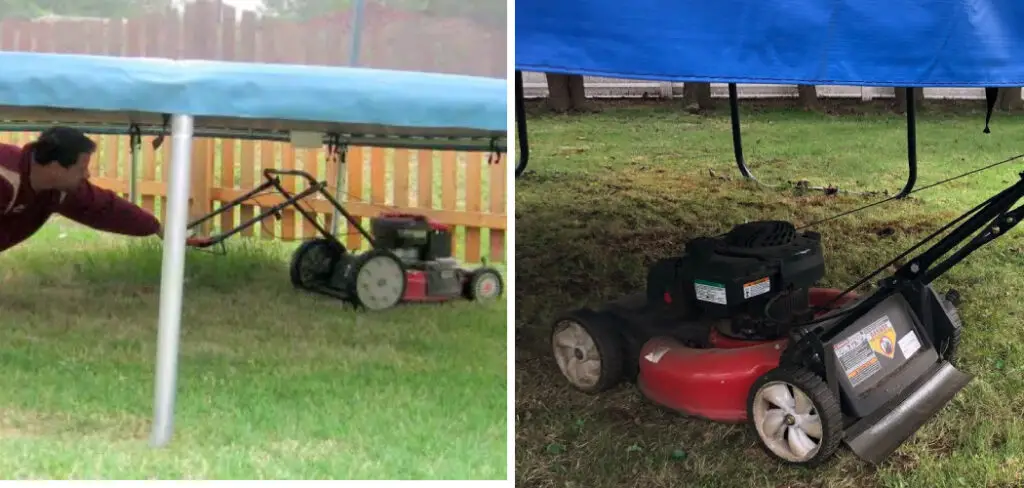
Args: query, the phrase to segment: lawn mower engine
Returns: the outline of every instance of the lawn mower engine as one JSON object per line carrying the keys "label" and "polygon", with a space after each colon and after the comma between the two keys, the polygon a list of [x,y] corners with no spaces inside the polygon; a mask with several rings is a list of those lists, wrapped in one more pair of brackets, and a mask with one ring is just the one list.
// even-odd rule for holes
{"label": "lawn mower engine", "polygon": [[768,454],[790,463],[815,465],[830,457],[843,439],[860,457],[876,463],[886,458],[971,379],[948,364],[959,337],[959,319],[951,300],[939,296],[927,285],[881,291],[864,298],[838,290],[813,287],[826,274],[820,236],[813,232],[797,232],[791,223],[780,221],[760,221],[739,225],[723,236],[694,239],[686,244],[684,255],[658,260],[649,268],[646,290],[622,298],[597,309],[582,308],[556,319],[551,338],[553,355],[562,374],[575,388],[588,393],[603,391],[626,379],[634,381],[647,399],[687,415],[722,422],[749,422]]}
{"label": "lawn mower engine", "polygon": [[718,333],[730,339],[750,341],[774,340],[787,333],[786,324],[811,318],[812,314],[809,304],[809,289],[825,275],[825,266],[818,233],[797,234],[791,223],[775,221],[763,221],[741,225],[719,238],[698,238],[687,243],[684,256],[658,260],[649,270],[647,284],[647,303],[663,302],[665,310],[683,320],[705,322]]}
{"label": "lawn mower engine", "polygon": [[[462,297],[473,300],[484,300],[497,297],[502,293],[503,283],[499,272],[487,266],[471,270],[460,267],[452,254],[452,235],[449,228],[420,215],[400,213],[385,213],[371,218],[371,234],[373,249],[364,253],[349,253],[340,242],[317,238],[304,244],[308,249],[299,248],[293,261],[293,270],[305,264],[315,270],[310,276],[293,280],[297,285],[336,296],[368,309],[379,310],[392,307],[400,302],[440,302]],[[329,251],[322,254],[327,258],[315,258],[311,252],[314,248]]]}

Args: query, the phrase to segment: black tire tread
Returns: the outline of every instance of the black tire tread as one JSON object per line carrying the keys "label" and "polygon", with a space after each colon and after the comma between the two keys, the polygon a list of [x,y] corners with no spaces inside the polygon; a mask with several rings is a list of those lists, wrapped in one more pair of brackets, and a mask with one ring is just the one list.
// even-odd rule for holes
{"label": "black tire tread", "polygon": [[949,362],[951,365],[956,366],[959,358],[958,352],[961,341],[962,331],[962,319],[955,304],[945,298],[942,298],[942,304],[946,309],[946,313],[950,315],[952,319],[953,328],[949,338],[937,345],[938,351],[943,359]]}
{"label": "black tire tread", "polygon": [[[756,380],[752,386],[747,400],[747,411],[750,427],[761,448],[772,458],[788,464],[798,464],[808,467],[816,467],[833,456],[842,441],[843,431],[843,418],[839,400],[832,394],[827,385],[819,376],[803,368],[791,366],[782,366],[767,373]],[[822,421],[823,437],[818,453],[805,463],[795,463],[779,457],[762,442],[753,422],[753,403],[756,393],[763,385],[773,381],[780,381],[788,383],[800,389],[810,398]]]}
{"label": "black tire tread", "polygon": [[601,373],[599,379],[595,385],[589,388],[583,388],[570,384],[574,388],[584,393],[595,394],[608,390],[621,382],[624,376],[622,341],[608,320],[604,319],[600,314],[586,310],[578,310],[562,316],[554,322],[549,339],[550,348],[554,349],[554,335],[558,323],[564,320],[572,320],[582,325],[594,342],[601,357]]}
{"label": "black tire tread", "polygon": [[[293,253],[290,265],[290,279],[293,286],[297,288],[303,288],[307,285],[301,281],[300,264],[304,256],[312,249],[318,246],[332,246],[332,242],[322,237],[318,237],[304,241],[299,245]],[[338,250],[338,255],[333,257],[334,261],[342,254],[346,251],[343,246]]]}

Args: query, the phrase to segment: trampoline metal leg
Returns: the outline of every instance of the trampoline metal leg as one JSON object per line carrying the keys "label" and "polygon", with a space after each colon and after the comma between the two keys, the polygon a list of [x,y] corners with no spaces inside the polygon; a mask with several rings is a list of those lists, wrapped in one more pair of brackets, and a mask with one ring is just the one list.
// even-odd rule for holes
{"label": "trampoline metal leg", "polygon": [[[913,88],[906,88],[907,110],[907,139],[908,161],[908,178],[904,186],[894,198],[904,198],[912,192],[916,183],[917,173],[916,107],[916,102],[914,98]],[[744,178],[757,181],[746,165],[743,150],[739,115],[738,98],[738,91],[735,83],[730,83],[728,86],[734,153],[737,167]]]}
{"label": "trampoline metal leg", "polygon": [[743,151],[739,113],[737,84],[729,82],[728,87],[730,110],[733,142],[734,154],[737,166],[742,176],[748,179],[756,180],[747,166],[746,167]]}
{"label": "trampoline metal leg", "polygon": [[908,168],[908,178],[902,190],[897,194],[896,198],[903,198],[909,195],[912,191],[916,183],[917,171],[917,150],[916,127],[916,103],[914,91],[911,86],[906,89],[907,144]]}
{"label": "trampoline metal leg", "polygon": [[525,101],[522,71],[515,70],[515,109],[516,127],[519,143],[519,152],[517,164],[515,170],[515,177],[520,176],[527,166],[529,157],[529,148],[525,108]]}
{"label": "trampoline metal leg", "polygon": [[[338,167],[335,184],[335,198],[340,201],[346,198],[347,193],[345,191],[347,167],[347,157],[348,147],[347,145],[340,149],[337,162]],[[340,222],[343,217],[341,214],[340,209],[336,207],[332,215],[330,235],[337,236],[340,230]],[[362,165],[361,160],[356,163]]]}
{"label": "trampoline metal leg", "polygon": [[170,178],[167,202],[168,207],[163,239],[163,256],[161,276],[155,386],[154,415],[150,441],[152,447],[162,447],[169,443],[173,430],[174,407],[176,394],[180,335],[188,216],[188,203],[190,192],[190,169],[194,118],[187,115],[173,115],[172,120],[172,142]]}
{"label": "trampoline metal leg", "polygon": [[140,155],[142,146],[141,141],[141,136],[137,137],[133,135],[130,139],[130,143],[131,147],[130,152],[130,165],[129,199],[132,203],[139,204],[138,183],[138,172]]}

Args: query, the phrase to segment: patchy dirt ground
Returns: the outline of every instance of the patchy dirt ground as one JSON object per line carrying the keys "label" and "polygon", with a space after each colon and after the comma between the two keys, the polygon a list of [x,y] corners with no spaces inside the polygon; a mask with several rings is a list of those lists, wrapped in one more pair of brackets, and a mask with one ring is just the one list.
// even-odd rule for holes
{"label": "patchy dirt ground", "polygon": [[[731,487],[1016,486],[1024,475],[1023,379],[1024,336],[1015,317],[1024,313],[1021,240],[1015,233],[983,249],[940,281],[940,289],[954,285],[966,299],[962,312],[968,328],[962,367],[977,379],[881,467],[868,466],[843,448],[829,466],[815,471],[783,466],[768,459],[746,428],[685,418],[649,403],[629,384],[592,397],[572,390],[559,373],[548,348],[549,327],[556,314],[584,304],[596,305],[642,287],[647,265],[654,259],[680,253],[688,238],[722,232],[742,221],[776,218],[802,225],[882,198],[850,195],[830,196],[759,187],[740,181],[732,164],[727,115],[687,115],[676,108],[613,106],[596,114],[568,117],[531,117],[531,170],[516,182],[516,485],[536,487],[673,486]],[[756,174],[773,185],[805,178],[815,185],[833,184],[850,189],[899,189],[905,177],[905,142],[900,119],[885,113],[846,117],[765,110],[747,118],[748,159]],[[825,285],[846,286],[1017,178],[1016,169],[1002,166],[968,182],[964,180],[814,227],[823,234],[828,268]],[[1017,144],[1008,135],[982,140],[977,117],[954,114],[922,126],[921,186],[1011,155]],[[1020,119],[1003,117],[1003,133],[1020,128]]]}

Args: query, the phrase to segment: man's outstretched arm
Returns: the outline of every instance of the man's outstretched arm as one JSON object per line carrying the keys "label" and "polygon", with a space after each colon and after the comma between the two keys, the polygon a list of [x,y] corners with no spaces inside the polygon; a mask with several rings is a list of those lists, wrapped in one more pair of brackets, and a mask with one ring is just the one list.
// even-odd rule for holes
{"label": "man's outstretched arm", "polygon": [[5,178],[3,174],[0,174],[0,216],[4,215],[13,202],[12,201],[15,197],[15,191],[12,183]]}
{"label": "man's outstretched arm", "polygon": [[21,149],[17,146],[6,144],[0,144],[0,215],[3,215],[12,206],[17,195],[21,180],[20,174],[16,171],[10,168],[10,166],[15,166],[21,157]]}
{"label": "man's outstretched arm", "polygon": [[122,198],[112,191],[97,187],[86,180],[77,190],[68,193],[56,209],[57,213],[75,221],[101,231],[133,236],[161,235],[162,231],[161,223],[150,213],[127,200]]}

